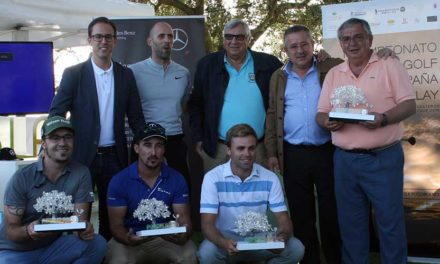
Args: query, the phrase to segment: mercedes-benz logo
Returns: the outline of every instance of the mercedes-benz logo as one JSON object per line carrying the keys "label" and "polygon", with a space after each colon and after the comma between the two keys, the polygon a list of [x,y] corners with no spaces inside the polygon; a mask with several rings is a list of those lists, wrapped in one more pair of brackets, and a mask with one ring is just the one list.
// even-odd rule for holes
{"label": "mercedes-benz logo", "polygon": [[174,38],[173,41],[173,50],[178,51],[183,50],[188,44],[188,36],[186,32],[182,29],[178,28],[174,28],[173,31]]}

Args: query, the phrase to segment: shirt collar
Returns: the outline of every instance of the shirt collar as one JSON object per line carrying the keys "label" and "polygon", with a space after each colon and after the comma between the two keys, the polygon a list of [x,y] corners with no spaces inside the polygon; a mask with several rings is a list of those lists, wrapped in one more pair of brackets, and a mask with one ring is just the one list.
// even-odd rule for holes
{"label": "shirt collar", "polygon": [[[251,50],[247,50],[246,52],[246,56],[244,61],[242,67],[246,65],[251,59],[252,61],[252,55],[250,51]],[[224,56],[224,63],[230,65],[230,64],[227,59],[227,55],[225,51]]]}
{"label": "shirt collar", "polygon": [[[43,164],[44,157],[39,157],[37,161],[37,164],[36,171],[40,173],[35,174],[38,175],[37,181],[39,181],[36,183],[43,184],[47,179],[47,178],[43,172],[44,170],[44,162]],[[64,176],[72,171],[71,162],[69,162],[64,168],[62,172],[61,173],[60,178]]]}
{"label": "shirt collar", "polygon": [[[293,64],[290,59],[288,61],[282,68],[286,75],[288,75],[293,73],[297,74],[291,70],[293,65]],[[312,66],[308,69],[307,73],[312,72],[310,71],[315,71],[317,68],[317,60],[315,56],[313,56],[312,59]]]}
{"label": "shirt collar", "polygon": [[[148,65],[161,70],[165,70],[164,69],[163,65],[156,62],[150,57],[149,57],[146,62],[147,64]],[[171,59],[170,62],[167,66],[166,69],[168,69],[173,62]]]}
{"label": "shirt collar", "polygon": [[[239,177],[235,175],[234,175],[231,169],[231,158],[228,162],[223,165],[224,166],[223,175],[224,178],[231,177]],[[254,177],[258,177],[260,176],[260,172],[256,165],[255,161],[253,165],[252,171],[249,177],[248,177],[244,180],[247,181]]]}
{"label": "shirt collar", "polygon": [[[369,59],[369,60],[366,67],[365,68],[370,64],[377,62],[379,59],[376,52],[373,52]],[[342,65],[340,69],[340,71],[345,72],[350,72],[349,63],[347,58]]]}
{"label": "shirt collar", "polygon": [[[129,178],[133,180],[141,180],[140,177],[138,170],[138,161],[137,161],[130,165],[129,170]],[[166,167],[165,164],[161,163],[161,171],[159,176],[158,179],[167,179],[169,175],[169,172]]]}
{"label": "shirt collar", "polygon": [[92,64],[94,72],[98,75],[102,75],[106,73],[112,73],[113,69],[113,63],[111,60],[111,64],[109,68],[110,69],[104,70],[98,66],[94,63],[93,59],[91,59]]}

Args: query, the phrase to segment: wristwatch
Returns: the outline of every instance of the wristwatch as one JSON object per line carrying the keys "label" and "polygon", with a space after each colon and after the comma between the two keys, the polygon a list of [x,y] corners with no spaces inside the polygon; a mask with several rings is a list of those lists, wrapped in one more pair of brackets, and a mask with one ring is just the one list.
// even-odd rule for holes
{"label": "wristwatch", "polygon": [[384,126],[388,125],[388,116],[384,113],[382,113],[382,120],[380,126],[382,127],[386,127]]}

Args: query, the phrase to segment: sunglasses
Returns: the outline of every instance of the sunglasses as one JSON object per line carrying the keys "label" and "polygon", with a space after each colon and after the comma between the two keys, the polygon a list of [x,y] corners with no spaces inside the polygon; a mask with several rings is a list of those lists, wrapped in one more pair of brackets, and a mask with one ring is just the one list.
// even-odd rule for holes
{"label": "sunglasses", "polygon": [[246,36],[243,34],[224,34],[224,38],[229,41],[233,40],[234,38],[238,41],[244,41]]}

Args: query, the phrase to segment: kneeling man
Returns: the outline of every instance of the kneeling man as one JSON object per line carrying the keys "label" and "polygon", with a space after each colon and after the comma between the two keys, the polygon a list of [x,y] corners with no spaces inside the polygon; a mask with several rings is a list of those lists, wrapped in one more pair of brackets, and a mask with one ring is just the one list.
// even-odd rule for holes
{"label": "kneeling man", "polygon": [[[293,229],[284,200],[283,192],[278,178],[274,173],[255,163],[257,139],[255,131],[248,124],[240,124],[232,127],[227,133],[226,142],[230,159],[227,163],[218,166],[205,175],[202,186],[201,205],[202,230],[206,238],[202,243],[197,254],[201,264],[212,263],[234,263],[238,261],[267,261],[271,263],[297,263],[302,259],[304,252],[304,247],[300,241],[293,237]],[[275,216],[277,227],[277,240],[285,241],[285,247],[282,251],[268,250],[238,251],[236,246],[239,238],[234,232],[236,218],[247,211],[253,211],[262,214],[266,214],[268,205]]]}
{"label": "kneeling man", "polygon": [[[5,192],[4,207],[5,218],[0,227],[0,264],[14,263],[101,263],[106,251],[106,242],[104,238],[94,233],[93,225],[86,220],[90,219],[88,215],[90,205],[93,200],[93,194],[90,173],[87,167],[70,160],[72,154],[74,142],[74,130],[69,120],[59,116],[54,116],[44,121],[42,129],[42,144],[43,154],[36,162],[24,167],[16,172],[9,182]],[[68,196],[71,194],[75,212],[83,212],[79,215],[80,221],[86,221],[86,229],[70,235],[62,235],[62,232],[35,232],[34,226],[44,214],[36,211],[34,205],[44,192],[54,191],[63,192]]]}
{"label": "kneeling man", "polygon": [[[152,122],[146,124],[145,128],[134,135],[134,149],[138,156],[138,161],[123,170],[113,177],[108,188],[108,210],[111,230],[113,238],[109,243],[109,249],[105,259],[110,263],[196,263],[196,247],[190,239],[192,227],[190,217],[190,210],[187,184],[181,174],[163,163],[163,159],[165,152],[166,136],[164,127]],[[162,201],[166,204],[173,215],[178,216],[177,220],[178,224],[187,228],[187,232],[178,234],[147,237],[137,236],[135,232],[146,229],[146,224],[152,224],[149,220],[141,221],[132,215],[142,199],[153,199]],[[171,220],[161,218],[156,220],[156,224]]]}

